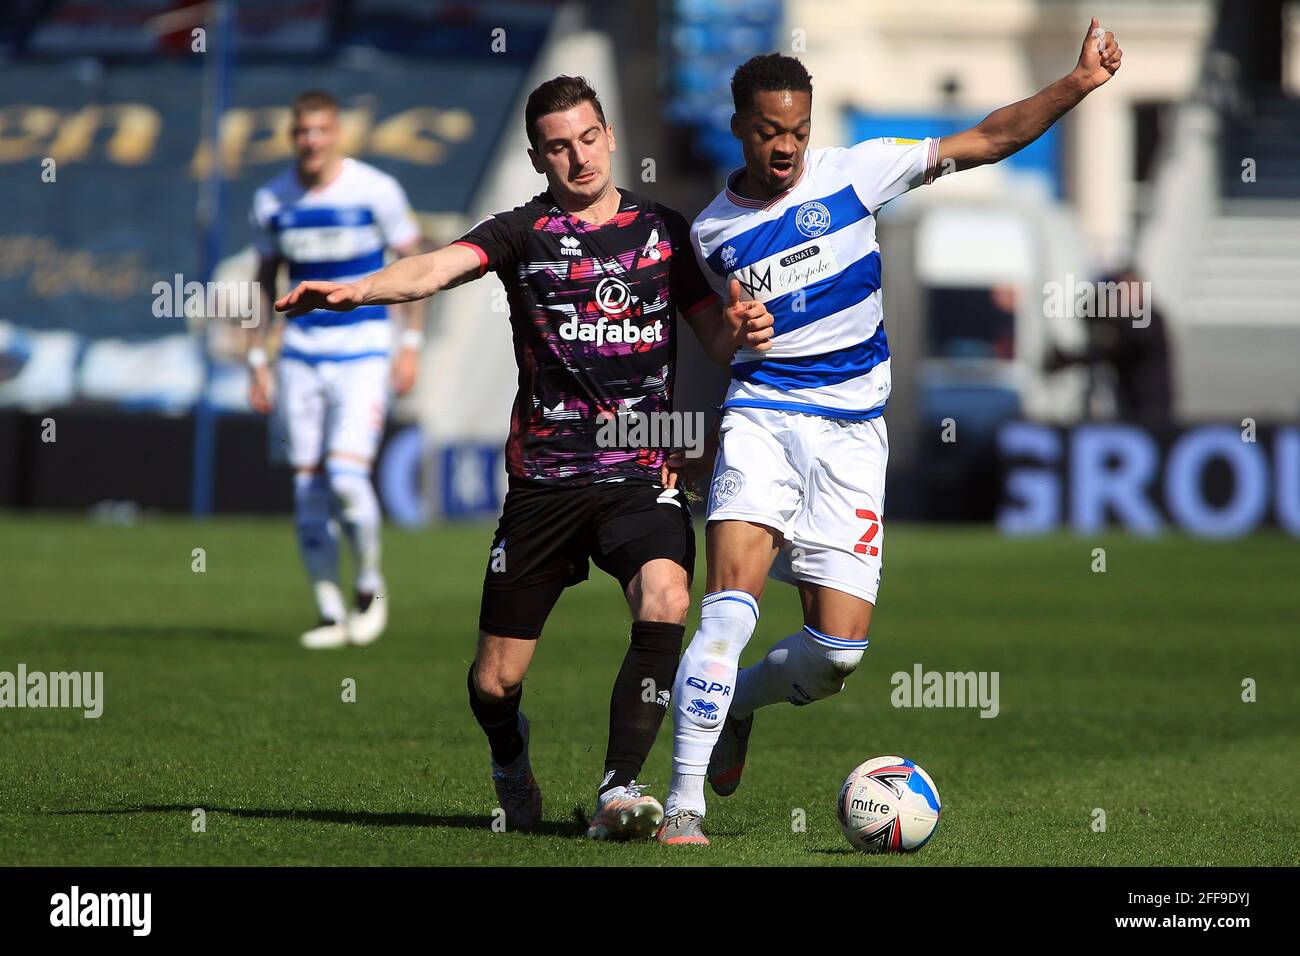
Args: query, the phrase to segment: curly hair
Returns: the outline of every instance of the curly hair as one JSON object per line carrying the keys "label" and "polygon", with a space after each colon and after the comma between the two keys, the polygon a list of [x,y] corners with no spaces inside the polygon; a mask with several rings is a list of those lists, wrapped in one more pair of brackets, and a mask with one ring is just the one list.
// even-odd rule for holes
{"label": "curly hair", "polygon": [[735,109],[737,113],[753,108],[755,93],[790,90],[812,93],[812,82],[810,74],[798,59],[778,53],[755,55],[736,69],[731,80],[731,89]]}

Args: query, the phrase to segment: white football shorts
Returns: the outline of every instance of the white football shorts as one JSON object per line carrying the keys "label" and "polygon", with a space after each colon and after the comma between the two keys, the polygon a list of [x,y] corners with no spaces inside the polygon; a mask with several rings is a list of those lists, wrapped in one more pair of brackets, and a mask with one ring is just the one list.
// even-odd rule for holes
{"label": "white football shorts", "polygon": [[374,460],[381,439],[389,400],[389,361],[385,356],[310,363],[294,358],[282,358],[277,364],[277,391],[271,431],[272,458],[300,469],[322,466],[329,454],[338,453]]}
{"label": "white football shorts", "polygon": [[709,494],[708,521],[739,520],[762,524],[780,531],[785,540],[769,576],[790,583],[813,583],[849,594],[875,604],[881,578],[883,543],[883,506],[888,449],[886,426],[882,417],[857,422],[777,409],[735,407],[724,410],[720,428],[720,446]]}

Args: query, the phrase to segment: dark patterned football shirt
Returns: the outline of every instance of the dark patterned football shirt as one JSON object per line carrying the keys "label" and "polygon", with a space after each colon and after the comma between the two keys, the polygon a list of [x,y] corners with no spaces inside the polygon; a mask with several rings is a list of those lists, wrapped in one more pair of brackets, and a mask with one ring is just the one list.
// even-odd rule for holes
{"label": "dark patterned football shirt", "polygon": [[548,190],[516,209],[484,219],[457,242],[478,252],[482,271],[495,271],[507,290],[519,383],[506,450],[507,471],[513,477],[555,484],[581,484],[618,478],[658,480],[664,450],[599,447],[598,432],[603,421],[618,414],[671,412],[676,355],[675,328],[677,314],[688,315],[716,300],[690,248],[688,223],[677,212],[622,189],[617,214],[599,225],[584,222],[559,209]]}

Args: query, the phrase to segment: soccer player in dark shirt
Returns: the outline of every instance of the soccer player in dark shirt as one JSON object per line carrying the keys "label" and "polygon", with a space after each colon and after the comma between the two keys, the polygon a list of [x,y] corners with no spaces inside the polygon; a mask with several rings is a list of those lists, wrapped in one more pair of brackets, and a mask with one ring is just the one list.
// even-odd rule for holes
{"label": "soccer player in dark shirt", "polygon": [[468,677],[470,708],[489,740],[494,785],[510,829],[530,829],[541,820],[541,795],[528,759],[529,723],[519,708],[524,678],[548,615],[565,588],[587,579],[589,561],[619,580],[633,615],[630,646],[613,686],[605,771],[588,835],[602,840],[651,837],[663,817],[662,805],[635,782],[667,709],[684,633],[695,547],[690,512],[668,469],[666,448],[602,448],[598,430],[611,415],[672,411],[676,315],[687,318],[713,362],[728,366],[737,347],[766,348],[772,321],[761,304],[740,302],[736,289],[725,306],[711,290],[690,247],[687,220],[671,209],[615,186],[610,175],[615,139],[596,94],[582,78],[560,76],[534,89],[524,110],[531,160],[550,188],[518,208],[483,220],[459,240],[431,254],[409,257],[354,283],[305,282],[275,304],[291,316],[316,307],[344,311],[363,305],[410,302],[495,271],[507,290],[519,380],[505,456],[510,484],[485,573],[477,653]]}

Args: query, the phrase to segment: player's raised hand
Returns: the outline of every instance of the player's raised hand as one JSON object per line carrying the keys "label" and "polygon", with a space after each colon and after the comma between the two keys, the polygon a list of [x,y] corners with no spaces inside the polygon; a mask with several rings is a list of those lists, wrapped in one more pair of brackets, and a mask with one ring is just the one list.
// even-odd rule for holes
{"label": "player's raised hand", "polygon": [[1083,43],[1082,49],[1076,72],[1083,78],[1090,88],[1095,88],[1107,82],[1119,69],[1122,57],[1122,52],[1113,34],[1100,27],[1098,18],[1093,17]]}
{"label": "player's raised hand", "polygon": [[275,302],[276,311],[285,312],[288,319],[319,309],[344,312],[352,310],[363,303],[363,292],[356,285],[324,281],[307,281],[300,284],[290,292]]}

